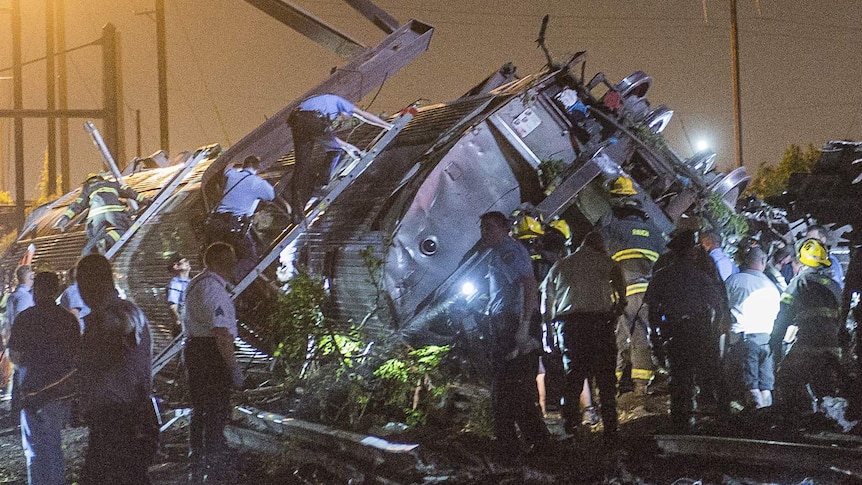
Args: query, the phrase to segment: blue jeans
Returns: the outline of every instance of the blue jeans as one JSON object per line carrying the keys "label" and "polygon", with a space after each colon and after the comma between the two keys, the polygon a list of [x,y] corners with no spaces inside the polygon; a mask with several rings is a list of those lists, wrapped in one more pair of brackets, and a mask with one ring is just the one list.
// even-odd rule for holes
{"label": "blue jeans", "polygon": [[69,402],[55,401],[46,404],[37,410],[24,409],[20,411],[20,420],[22,439],[22,446],[27,460],[28,476],[28,484],[33,485],[62,485],[66,483],[65,478],[64,459],[61,442],[61,431],[69,417]]}

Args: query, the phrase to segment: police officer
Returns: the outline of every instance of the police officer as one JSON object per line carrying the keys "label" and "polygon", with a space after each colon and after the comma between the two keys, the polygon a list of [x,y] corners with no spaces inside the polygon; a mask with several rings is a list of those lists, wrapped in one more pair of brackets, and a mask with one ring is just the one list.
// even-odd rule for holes
{"label": "police officer", "polygon": [[149,199],[138,193],[130,187],[97,173],[91,173],[85,181],[79,195],[69,206],[54,226],[64,232],[71,219],[86,209],[90,209],[87,216],[87,235],[88,241],[81,254],[86,255],[94,251],[105,252],[126,232],[131,225],[131,220],[126,210],[126,206],[120,199],[128,199],[143,203],[149,203]]}
{"label": "police officer", "polygon": [[795,246],[797,256],[803,268],[791,281],[782,296],[780,309],[771,338],[773,350],[782,359],[776,378],[776,404],[780,404],[783,409],[793,411],[811,411],[816,409],[817,401],[835,390],[837,383],[835,377],[840,374],[840,336],[846,330],[840,318],[841,313],[842,289],[832,278],[831,264],[826,247],[817,239],[809,238],[797,242]]}
{"label": "police officer", "polygon": [[621,265],[626,279],[626,295],[627,303],[624,314],[618,320],[616,333],[618,352],[616,372],[620,380],[619,385],[620,394],[633,390],[638,397],[644,395],[648,384],[653,380],[655,370],[649,339],[649,331],[646,308],[643,303],[643,295],[647,288],[654,264],[665,249],[665,242],[661,233],[643,209],[641,202],[634,197],[637,193],[632,181],[623,175],[612,181],[610,192],[614,197],[611,213],[602,229],[608,251],[612,259]]}
{"label": "police officer", "polygon": [[487,312],[489,323],[492,382],[492,408],[495,435],[503,452],[517,454],[519,450],[518,429],[530,446],[540,447],[548,443],[549,433],[537,406],[538,396],[535,382],[539,341],[529,336],[530,321],[538,305],[538,286],[533,274],[528,253],[525,248],[509,236],[510,223],[505,215],[496,210],[480,216],[481,243],[490,250],[488,262],[489,296]]}
{"label": "police officer", "polygon": [[693,414],[695,407],[695,382],[700,382],[701,394],[709,404],[717,405],[720,413],[726,412],[719,352],[719,332],[716,322],[716,315],[726,300],[723,290],[710,275],[700,269],[698,252],[702,251],[697,245],[694,233],[685,231],[676,236],[671,245],[676,256],[669,259],[663,268],[655,272],[643,298],[647,305],[650,324],[659,335],[667,357],[669,374],[668,384],[671,402],[671,418],[676,428],[682,431],[689,430],[695,423]]}
{"label": "police officer", "polygon": [[204,255],[205,270],[194,278],[188,285],[182,323],[187,342],[183,355],[187,371],[192,407],[192,413],[189,434],[190,478],[197,479],[220,465],[219,456],[225,449],[224,429],[230,414],[229,400],[231,387],[242,387],[243,377],[234,353],[234,340],[237,336],[235,308],[228,289],[228,282],[234,270],[236,259],[232,246],[222,242],[215,242],[207,248]]}
{"label": "police officer", "polygon": [[[352,103],[342,97],[332,94],[321,94],[306,99],[292,112],[288,120],[294,143],[295,158],[290,201],[293,221],[296,225],[303,220],[305,207],[314,190],[326,184],[337,165],[343,150],[358,152],[356,148],[334,136],[332,124],[342,117],[354,117],[364,122],[387,129],[391,129],[391,124],[372,114],[358,108]],[[327,155],[323,161],[314,161],[311,156],[315,143],[320,143]]]}
{"label": "police officer", "polygon": [[209,242],[223,241],[233,246],[239,261],[237,265],[235,278],[239,279],[252,270],[258,261],[255,241],[250,231],[251,220],[261,200],[270,201],[274,200],[275,194],[273,187],[258,175],[261,160],[255,156],[247,156],[240,170],[230,166],[225,172],[226,181],[222,198],[215,210],[209,215],[206,225],[206,231]]}

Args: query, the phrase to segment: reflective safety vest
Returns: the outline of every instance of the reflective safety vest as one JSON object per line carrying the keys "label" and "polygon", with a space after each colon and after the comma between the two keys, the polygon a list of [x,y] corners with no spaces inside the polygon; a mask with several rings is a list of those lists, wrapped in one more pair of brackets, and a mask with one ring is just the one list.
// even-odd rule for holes
{"label": "reflective safety vest", "polygon": [[653,223],[635,214],[629,214],[619,219],[613,213],[603,231],[605,242],[612,259],[620,264],[625,276],[627,284],[626,294],[629,296],[646,291],[650,274],[653,266],[665,249],[665,243],[660,231]]}
{"label": "reflective safety vest", "polygon": [[121,212],[126,210],[125,204],[121,202],[120,198],[131,199],[142,202],[145,198],[127,185],[121,185],[115,181],[93,177],[86,182],[79,195],[68,207],[64,215],[70,219],[89,208],[87,219],[91,219],[95,216],[111,212]]}
{"label": "reflective safety vest", "polygon": [[798,326],[797,345],[805,346],[832,347],[838,346],[838,334],[842,324],[840,320],[841,314],[842,290],[838,285],[826,272],[811,268],[804,268],[790,283],[787,290],[782,294],[781,307],[773,332],[773,339],[782,338],[790,325]]}

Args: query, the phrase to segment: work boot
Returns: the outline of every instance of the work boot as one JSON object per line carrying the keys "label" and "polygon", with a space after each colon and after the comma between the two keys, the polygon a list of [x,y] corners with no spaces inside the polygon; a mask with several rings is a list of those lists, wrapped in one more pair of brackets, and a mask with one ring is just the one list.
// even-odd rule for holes
{"label": "work boot", "polygon": [[583,409],[582,416],[582,425],[593,427],[599,423],[600,419],[599,415],[595,406],[589,406]]}

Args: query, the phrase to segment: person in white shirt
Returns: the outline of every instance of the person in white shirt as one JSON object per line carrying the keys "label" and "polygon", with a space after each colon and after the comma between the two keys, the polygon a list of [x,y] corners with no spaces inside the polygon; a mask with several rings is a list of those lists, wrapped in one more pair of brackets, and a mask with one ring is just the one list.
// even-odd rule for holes
{"label": "person in white shirt", "polygon": [[780,308],[780,294],[774,283],[763,273],[766,266],[767,255],[759,248],[755,247],[747,250],[743,257],[744,264],[741,272],[730,276],[725,282],[732,319],[729,357],[741,370],[741,379],[748,393],[750,404],[755,408],[769,407],[772,403],[772,391],[774,387],[774,377],[773,360],[769,342],[775,320]]}

